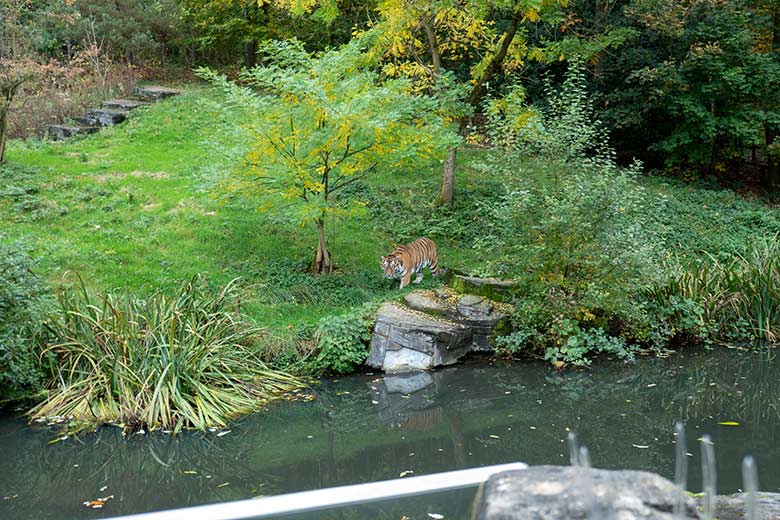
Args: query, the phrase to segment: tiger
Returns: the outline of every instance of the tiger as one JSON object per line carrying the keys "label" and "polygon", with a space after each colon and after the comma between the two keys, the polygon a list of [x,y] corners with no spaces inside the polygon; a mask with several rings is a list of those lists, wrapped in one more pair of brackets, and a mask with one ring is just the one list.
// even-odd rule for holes
{"label": "tiger", "polygon": [[401,277],[400,290],[409,285],[412,273],[416,274],[415,284],[420,283],[423,278],[422,269],[429,266],[431,274],[436,277],[439,273],[437,249],[435,244],[431,239],[423,237],[404,245],[400,245],[387,256],[381,256],[381,266],[387,279]]}

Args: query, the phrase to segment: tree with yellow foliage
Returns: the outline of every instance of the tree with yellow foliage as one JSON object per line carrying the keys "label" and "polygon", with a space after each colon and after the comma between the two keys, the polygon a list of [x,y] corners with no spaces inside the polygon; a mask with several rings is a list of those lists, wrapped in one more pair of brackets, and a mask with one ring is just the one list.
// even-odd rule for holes
{"label": "tree with yellow foliage", "polygon": [[[537,49],[529,49],[521,33],[521,23],[534,23],[557,16],[567,0],[477,0],[466,2],[455,0],[380,0],[378,8],[381,19],[368,30],[374,37],[374,45],[369,52],[382,61],[384,73],[393,76],[406,76],[414,79],[418,87],[429,89],[434,95],[443,91],[440,82],[445,65],[460,62],[472,63],[469,74],[469,90],[465,98],[471,107],[478,107],[487,91],[488,84],[504,69],[515,69],[531,55],[541,59],[542,53]],[[452,146],[444,163],[439,200],[443,203],[450,203],[454,196],[455,166],[457,147]],[[453,114],[452,121],[458,128],[459,135],[465,131],[466,122],[465,113]],[[499,30],[494,22],[496,18],[505,18],[509,22]]]}
{"label": "tree with yellow foliage", "polygon": [[245,72],[240,79],[250,87],[240,86],[208,70],[201,70],[199,75],[221,86],[227,94],[227,106],[249,107],[253,114],[252,121],[245,129],[251,143],[244,168],[236,185],[259,194],[262,201],[261,210],[285,212],[301,226],[314,225],[317,233],[317,244],[310,270],[313,274],[332,271],[334,265],[326,237],[326,221],[337,216],[346,217],[362,210],[364,203],[354,190],[346,189],[380,171],[407,169],[443,156],[447,147],[456,142],[457,136],[443,124],[437,113],[437,102],[430,97],[411,94],[409,80],[402,78],[380,81],[380,76],[368,63],[360,50],[363,45],[358,39],[338,50],[329,51],[315,57],[307,53],[298,42],[272,42],[263,51],[264,65]]}

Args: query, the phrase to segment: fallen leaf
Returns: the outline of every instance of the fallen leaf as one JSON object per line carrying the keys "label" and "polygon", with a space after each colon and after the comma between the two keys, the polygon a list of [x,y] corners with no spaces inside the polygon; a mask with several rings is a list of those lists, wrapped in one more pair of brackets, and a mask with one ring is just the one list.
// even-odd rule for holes
{"label": "fallen leaf", "polygon": [[400,473],[399,476],[401,478],[414,473],[412,470],[405,470]]}
{"label": "fallen leaf", "polygon": [[226,431],[222,431],[218,433],[217,432],[217,437],[221,437],[230,433],[231,433],[231,430],[224,430]]}
{"label": "fallen leaf", "polygon": [[185,470],[182,472],[183,474],[192,475],[197,474],[197,471],[191,470]]}
{"label": "fallen leaf", "polygon": [[500,437],[496,435],[491,434],[491,435],[488,436],[491,438],[496,439],[500,439]]}
{"label": "fallen leaf", "polygon": [[739,426],[740,424],[739,422],[731,421],[724,421],[718,423],[719,425],[728,426]]}
{"label": "fallen leaf", "polygon": [[647,449],[650,447],[647,445],[642,445],[632,444],[633,447],[640,449]]}
{"label": "fallen leaf", "polygon": [[427,516],[435,520],[440,520],[444,518],[444,516],[440,514],[434,513],[427,513]]}
{"label": "fallen leaf", "polygon": [[216,486],[218,487],[216,488],[221,488],[229,485],[229,482],[225,482]]}

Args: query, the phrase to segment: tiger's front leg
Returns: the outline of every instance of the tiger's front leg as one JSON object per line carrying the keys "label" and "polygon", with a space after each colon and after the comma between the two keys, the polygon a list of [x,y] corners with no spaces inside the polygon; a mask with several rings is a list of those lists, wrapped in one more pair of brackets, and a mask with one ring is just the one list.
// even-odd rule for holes
{"label": "tiger's front leg", "polygon": [[400,287],[398,288],[402,289],[409,285],[411,278],[411,272],[410,272],[406,274],[405,274],[401,280]]}

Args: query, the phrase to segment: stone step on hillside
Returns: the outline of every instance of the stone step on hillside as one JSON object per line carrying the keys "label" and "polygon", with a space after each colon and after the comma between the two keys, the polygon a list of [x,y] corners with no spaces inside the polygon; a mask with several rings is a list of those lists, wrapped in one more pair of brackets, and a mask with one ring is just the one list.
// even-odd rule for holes
{"label": "stone step on hillside", "polygon": [[108,109],[129,111],[141,107],[147,106],[150,104],[144,101],[129,99],[110,99],[112,100],[107,100],[102,103],[102,109]]}
{"label": "stone step on hillside", "polygon": [[112,126],[123,122],[126,118],[128,113],[126,110],[105,108],[99,108],[97,109],[87,109],[85,118],[88,124],[96,126]]}
{"label": "stone step on hillside", "polygon": [[75,124],[61,124],[59,125],[48,125],[46,133],[47,137],[52,140],[60,140],[75,136],[95,133],[99,131],[99,127],[93,126],[86,126]]}
{"label": "stone step on hillside", "polygon": [[171,97],[181,94],[180,90],[168,87],[158,86],[136,86],[133,92],[134,96],[142,100],[153,102],[159,101]]}

